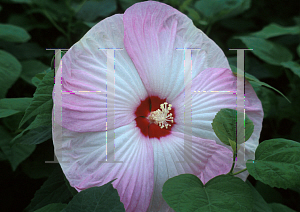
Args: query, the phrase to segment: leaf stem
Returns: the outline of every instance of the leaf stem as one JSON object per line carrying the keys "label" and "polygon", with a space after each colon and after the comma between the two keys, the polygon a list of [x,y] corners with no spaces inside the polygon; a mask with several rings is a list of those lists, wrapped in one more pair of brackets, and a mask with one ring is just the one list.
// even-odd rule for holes
{"label": "leaf stem", "polygon": [[244,169],[239,171],[235,173],[232,173],[232,175],[236,175],[243,172],[247,170],[247,168]]}
{"label": "leaf stem", "polygon": [[233,169],[235,164],[235,153],[233,150],[233,161],[232,166],[229,172],[228,173],[228,174],[232,174]]}

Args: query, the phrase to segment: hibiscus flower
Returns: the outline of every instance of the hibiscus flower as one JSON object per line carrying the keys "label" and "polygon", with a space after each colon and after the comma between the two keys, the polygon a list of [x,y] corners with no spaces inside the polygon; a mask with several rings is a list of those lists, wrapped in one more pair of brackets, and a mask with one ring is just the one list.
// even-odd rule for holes
{"label": "hibiscus flower", "polygon": [[[63,57],[60,69],[56,74],[56,78],[61,79],[62,94],[60,100],[54,93],[54,107],[61,108],[61,113],[53,117],[53,138],[55,151],[63,171],[72,186],[79,191],[95,186],[101,186],[116,178],[112,185],[117,189],[126,211],[172,211],[162,197],[162,187],[166,180],[179,174],[190,173],[199,177],[204,184],[215,176],[228,173],[232,163],[232,151],[219,140],[212,129],[211,123],[217,112],[223,108],[236,109],[236,94],[206,93],[192,95],[192,126],[184,125],[185,97],[184,67],[185,51],[180,49],[194,48],[192,55],[191,91],[236,91],[237,79],[232,73],[225,55],[219,47],[200,30],[196,28],[188,17],[166,4],[150,1],[134,4],[122,14],[114,15],[103,20],[88,31],[80,41],[73,45]],[[243,148],[240,149],[235,171],[245,168],[245,160],[254,158],[254,152],[257,146],[262,123],[263,114],[261,104],[249,82],[245,82],[245,111],[255,125],[254,132]],[[107,51],[102,49],[122,49],[114,52],[114,84],[107,80]],[[107,149],[107,138],[110,134],[114,136],[114,149]],[[107,108],[107,94],[114,97],[113,101],[114,109]],[[106,161],[108,154],[114,155],[114,162]],[[248,174],[244,172],[236,176],[245,180]],[[107,125],[107,120],[114,116],[113,125]],[[184,147],[191,154],[184,158]],[[192,146],[185,146],[184,141],[192,142]],[[184,134],[186,127],[190,129],[190,134]],[[113,85],[113,91],[106,90]]]}

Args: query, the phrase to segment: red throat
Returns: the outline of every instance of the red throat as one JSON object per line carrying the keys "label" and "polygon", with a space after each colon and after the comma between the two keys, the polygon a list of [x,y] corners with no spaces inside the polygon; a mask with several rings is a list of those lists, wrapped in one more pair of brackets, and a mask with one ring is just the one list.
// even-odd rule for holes
{"label": "red throat", "polygon": [[[153,138],[159,138],[167,136],[171,134],[171,130],[175,123],[175,121],[166,129],[167,128],[162,128],[158,125],[154,123],[150,123],[148,117],[150,113],[159,109],[160,109],[160,105],[165,103],[167,99],[162,99],[156,96],[150,96],[143,100],[137,108],[135,112],[136,118],[136,125],[140,130],[142,134],[146,137]],[[172,113],[174,118],[174,108],[171,108],[170,113]]]}

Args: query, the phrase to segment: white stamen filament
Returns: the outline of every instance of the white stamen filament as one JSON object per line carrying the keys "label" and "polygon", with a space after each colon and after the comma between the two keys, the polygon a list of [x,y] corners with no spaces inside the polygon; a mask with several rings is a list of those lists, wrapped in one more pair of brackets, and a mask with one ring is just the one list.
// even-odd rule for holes
{"label": "white stamen filament", "polygon": [[169,112],[171,109],[172,105],[165,102],[165,103],[160,105],[160,109],[159,109],[155,111],[151,112],[148,118],[151,123],[153,123],[153,122],[158,125],[162,128],[164,128],[164,126],[167,130],[168,126],[170,126],[172,125],[167,122],[169,122],[173,123],[173,120],[172,113],[169,113]]}

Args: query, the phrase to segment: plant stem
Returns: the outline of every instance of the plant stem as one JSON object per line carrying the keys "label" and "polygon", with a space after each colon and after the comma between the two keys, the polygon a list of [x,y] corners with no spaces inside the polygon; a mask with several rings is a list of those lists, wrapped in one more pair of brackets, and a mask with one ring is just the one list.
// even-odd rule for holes
{"label": "plant stem", "polygon": [[239,171],[235,173],[232,173],[232,175],[236,175],[243,172],[247,170],[247,168],[244,169]]}
{"label": "plant stem", "polygon": [[233,161],[231,169],[228,173],[228,174],[232,174],[233,169],[235,164],[235,153],[233,150]]}

